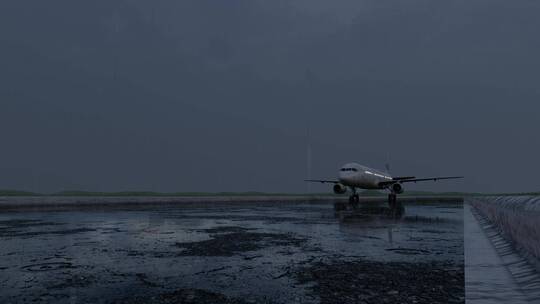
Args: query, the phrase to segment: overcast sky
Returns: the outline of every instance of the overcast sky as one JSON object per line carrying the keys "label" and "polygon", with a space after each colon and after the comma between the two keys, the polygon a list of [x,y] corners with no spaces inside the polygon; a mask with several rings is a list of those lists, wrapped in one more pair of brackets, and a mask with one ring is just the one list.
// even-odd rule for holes
{"label": "overcast sky", "polygon": [[[164,191],[307,191],[303,178],[334,178],[340,165],[352,161],[381,169],[389,157],[394,175],[466,175],[466,181],[416,185],[414,189],[450,191],[539,191],[540,107],[540,1],[477,0],[366,0],[325,1],[321,0],[161,0],[4,0],[0,1],[0,188],[48,192],[79,189],[97,191],[143,190]],[[311,146],[311,170],[308,170],[307,146]],[[314,185],[312,191],[327,191],[329,187]]]}

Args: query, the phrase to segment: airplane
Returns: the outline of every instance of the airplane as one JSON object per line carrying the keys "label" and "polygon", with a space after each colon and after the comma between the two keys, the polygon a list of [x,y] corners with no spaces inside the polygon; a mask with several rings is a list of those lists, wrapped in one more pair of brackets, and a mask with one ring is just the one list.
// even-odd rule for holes
{"label": "airplane", "polygon": [[352,193],[348,200],[351,205],[356,206],[359,202],[359,196],[356,189],[366,189],[389,190],[388,202],[391,208],[397,208],[397,194],[402,194],[404,191],[402,184],[406,183],[455,179],[465,178],[462,176],[437,177],[421,178],[417,178],[413,176],[392,177],[390,174],[355,163],[348,163],[340,169],[337,180],[305,180],[306,182],[329,183],[334,184],[333,188],[334,194],[345,194],[350,187]]}

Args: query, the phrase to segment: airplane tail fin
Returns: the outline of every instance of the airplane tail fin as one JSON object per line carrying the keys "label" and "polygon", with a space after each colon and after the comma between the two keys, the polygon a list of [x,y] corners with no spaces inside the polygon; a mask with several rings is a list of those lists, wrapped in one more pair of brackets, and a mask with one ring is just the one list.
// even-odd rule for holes
{"label": "airplane tail fin", "polygon": [[387,173],[389,175],[391,174],[390,159],[390,154],[391,153],[387,152],[386,159],[385,168],[386,172],[384,173]]}
{"label": "airplane tail fin", "polygon": [[[391,175],[390,159],[391,147],[391,146],[390,141],[385,142],[390,146],[387,146],[386,157],[386,161],[385,166],[386,174]],[[386,118],[386,127],[387,131],[390,131],[390,120],[388,116]]]}

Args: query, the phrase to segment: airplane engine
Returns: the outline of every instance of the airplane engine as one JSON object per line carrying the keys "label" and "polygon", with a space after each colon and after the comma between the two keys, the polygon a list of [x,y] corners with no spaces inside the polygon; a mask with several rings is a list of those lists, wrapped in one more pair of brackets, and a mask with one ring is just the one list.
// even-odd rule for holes
{"label": "airplane engine", "polygon": [[392,185],[392,191],[397,194],[400,194],[404,192],[404,190],[401,184],[399,183],[397,183]]}
{"label": "airplane engine", "polygon": [[335,184],[333,188],[334,193],[337,194],[343,194],[347,192],[347,187],[341,184]]}

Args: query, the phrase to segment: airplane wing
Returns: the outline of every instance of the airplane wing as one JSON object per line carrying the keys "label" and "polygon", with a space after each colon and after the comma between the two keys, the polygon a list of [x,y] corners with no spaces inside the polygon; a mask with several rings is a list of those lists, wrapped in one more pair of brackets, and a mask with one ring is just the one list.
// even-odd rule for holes
{"label": "airplane wing", "polygon": [[407,180],[411,179],[415,179],[417,177],[413,176],[408,176],[406,177],[393,177],[392,179],[395,181]]}
{"label": "airplane wing", "polygon": [[336,184],[340,183],[339,181],[331,180],[304,180],[307,182],[311,182],[326,183],[331,183]]}
{"label": "airplane wing", "polygon": [[412,182],[417,183],[415,182],[430,181],[446,180],[451,179],[460,179],[465,178],[462,176],[455,176],[451,177],[437,177],[423,178],[415,179],[417,178],[407,179],[403,179],[390,181],[384,182],[379,183],[380,186],[384,186],[391,185],[397,183],[405,183]]}

